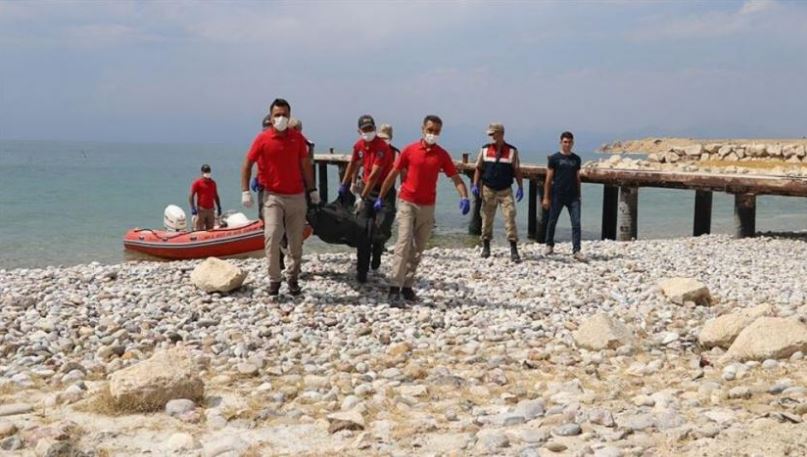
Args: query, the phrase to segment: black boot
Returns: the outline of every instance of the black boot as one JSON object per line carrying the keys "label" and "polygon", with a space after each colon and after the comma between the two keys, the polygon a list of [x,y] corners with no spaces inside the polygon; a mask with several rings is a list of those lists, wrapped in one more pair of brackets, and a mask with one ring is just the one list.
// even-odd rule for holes
{"label": "black boot", "polygon": [[295,278],[294,280],[290,280],[288,281],[288,285],[289,293],[294,296],[300,295],[302,292],[302,290],[297,280]]}
{"label": "black boot", "polygon": [[269,295],[272,296],[278,296],[281,285],[281,282],[270,282],[269,289]]}
{"label": "black boot", "polygon": [[510,241],[510,253],[511,261],[515,263],[520,263],[521,259],[518,252],[517,246],[517,242],[515,241]]}
{"label": "black boot", "polygon": [[357,271],[357,275],[356,277],[358,282],[361,283],[366,283],[367,281],[368,272],[366,271]]}
{"label": "black boot", "polygon": [[374,245],[372,249],[371,268],[374,272],[380,268],[381,260],[382,253],[384,252],[384,244],[380,245]]}
{"label": "black boot", "polygon": [[483,247],[481,255],[482,258],[486,258],[490,257],[490,240],[483,240]]}
{"label": "black boot", "polygon": [[404,300],[412,302],[417,301],[417,296],[413,289],[410,287],[403,287],[401,290],[401,294],[404,299]]}

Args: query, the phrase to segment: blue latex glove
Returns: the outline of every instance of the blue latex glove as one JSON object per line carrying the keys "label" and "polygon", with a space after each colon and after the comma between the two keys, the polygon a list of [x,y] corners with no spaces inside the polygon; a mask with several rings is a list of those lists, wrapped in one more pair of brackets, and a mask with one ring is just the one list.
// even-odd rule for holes
{"label": "blue latex glove", "polygon": [[480,191],[478,186],[476,185],[472,185],[471,188],[471,193],[478,198],[480,195]]}
{"label": "blue latex glove", "polygon": [[469,199],[465,198],[462,198],[459,203],[459,207],[461,211],[462,215],[466,215],[470,210],[470,203]]}
{"label": "blue latex glove", "polygon": [[253,192],[258,192],[263,190],[263,186],[258,182],[258,178],[254,177],[251,182],[251,188]]}
{"label": "blue latex glove", "polygon": [[191,209],[191,214],[195,216],[196,214],[197,216],[197,208],[193,207]]}
{"label": "blue latex glove", "polygon": [[217,212],[217,214],[220,218],[222,214],[222,212],[221,207],[218,207]]}
{"label": "blue latex glove", "polygon": [[374,210],[376,211],[380,211],[383,207],[384,204],[382,199],[381,197],[377,197],[373,205]]}
{"label": "blue latex glove", "polygon": [[516,190],[515,197],[518,202],[519,202],[522,200],[524,195],[522,187],[518,187],[517,192]]}
{"label": "blue latex glove", "polygon": [[347,184],[343,183],[339,185],[338,193],[339,197],[344,197],[348,192],[349,188]]}

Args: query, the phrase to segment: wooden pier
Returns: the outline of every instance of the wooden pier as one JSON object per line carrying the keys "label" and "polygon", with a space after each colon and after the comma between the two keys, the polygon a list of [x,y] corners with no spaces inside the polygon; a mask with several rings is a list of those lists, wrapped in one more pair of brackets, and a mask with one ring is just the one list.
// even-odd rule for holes
{"label": "wooden pier", "polygon": [[[695,191],[695,201],[693,219],[693,237],[710,233],[713,191],[734,194],[735,237],[749,237],[755,235],[756,195],[766,195],[807,197],[807,179],[781,176],[667,172],[644,170],[584,168],[580,173],[583,183],[603,184],[601,238],[626,241],[638,238],[638,190],[643,187],[686,189]],[[527,187],[526,192],[528,198],[527,225],[528,238],[543,242],[548,216],[541,206],[547,167],[523,163],[521,170]],[[314,159],[322,201],[328,201],[328,188],[327,169],[329,165],[338,166],[340,179],[350,159],[349,154],[334,154],[332,148],[330,154],[315,154]],[[474,198],[469,233],[476,235],[481,234],[480,199]],[[467,177],[473,176],[475,164],[469,161],[469,154],[462,154],[462,161],[455,162],[459,171]]]}

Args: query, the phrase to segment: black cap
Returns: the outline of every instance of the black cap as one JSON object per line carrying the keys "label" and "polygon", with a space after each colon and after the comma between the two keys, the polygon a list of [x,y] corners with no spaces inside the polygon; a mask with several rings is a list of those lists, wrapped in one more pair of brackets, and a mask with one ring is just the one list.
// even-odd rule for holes
{"label": "black cap", "polygon": [[272,123],[271,114],[268,114],[263,118],[262,123],[262,127],[265,128],[266,128],[272,125]]}
{"label": "black cap", "polygon": [[207,173],[211,172],[211,168],[210,165],[206,164],[204,164],[201,166],[201,170],[203,173]]}
{"label": "black cap", "polygon": [[375,122],[372,116],[366,114],[361,116],[360,116],[358,120],[358,127],[361,131],[362,130],[367,127],[371,127],[375,130]]}

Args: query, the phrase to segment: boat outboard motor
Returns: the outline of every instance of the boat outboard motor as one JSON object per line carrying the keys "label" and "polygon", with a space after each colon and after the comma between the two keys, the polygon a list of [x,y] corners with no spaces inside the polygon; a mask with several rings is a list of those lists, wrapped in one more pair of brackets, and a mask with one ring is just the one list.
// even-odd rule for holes
{"label": "boat outboard motor", "polygon": [[185,231],[187,228],[187,223],[186,216],[182,208],[175,205],[168,205],[164,211],[164,226],[167,231],[176,232]]}

